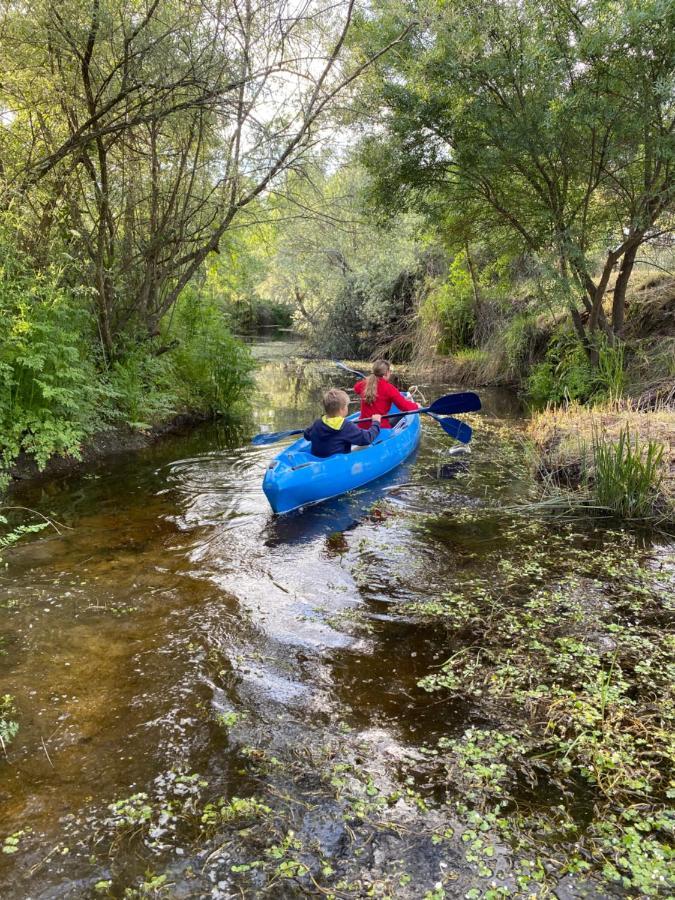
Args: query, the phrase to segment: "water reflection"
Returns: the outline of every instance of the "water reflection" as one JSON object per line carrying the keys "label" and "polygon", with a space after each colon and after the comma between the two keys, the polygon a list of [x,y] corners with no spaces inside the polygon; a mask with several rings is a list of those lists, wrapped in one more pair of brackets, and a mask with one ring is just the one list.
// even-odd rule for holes
{"label": "water reflection", "polygon": [[[23,487],[20,502],[50,514],[67,526],[60,534],[46,533],[14,550],[0,592],[5,657],[0,657],[0,692],[16,696],[21,729],[0,772],[7,834],[25,829],[24,850],[14,859],[0,857],[0,871],[9,897],[81,895],[108,872],[106,843],[91,849],[90,837],[102,831],[108,803],[141,790],[152,791],[160,775],[172,769],[202,772],[215,790],[232,795],[241,779],[235,746],[217,725],[215,714],[234,711],[242,716],[242,741],[285,747],[332,721],[345,720],[391,747],[418,743],[439,728],[461,728],[472,712],[458,704],[432,702],[416,688],[416,680],[439,659],[439,635],[406,619],[404,605],[452,587],[454,574],[475,564],[482,543],[503,541],[500,531],[457,524],[449,513],[524,494],[530,488],[518,443],[514,399],[499,392],[482,392],[485,413],[470,418],[477,438],[466,466],[448,454],[454,445],[428,420],[419,452],[400,468],[359,491],[289,516],[274,517],[260,488],[264,469],[281,446],[252,447],[247,439],[265,424],[274,430],[307,426],[319,413],[321,393],[330,385],[349,388],[354,381],[329,363],[287,359],[260,369],[251,426],[243,431],[212,424],[130,457],[110,460],[80,476]],[[127,883],[150,864],[131,851],[116,863]],[[70,852],[53,856],[49,867],[40,862],[66,834]],[[446,385],[424,389],[430,397],[448,391]],[[453,479],[438,476],[451,465]]]}

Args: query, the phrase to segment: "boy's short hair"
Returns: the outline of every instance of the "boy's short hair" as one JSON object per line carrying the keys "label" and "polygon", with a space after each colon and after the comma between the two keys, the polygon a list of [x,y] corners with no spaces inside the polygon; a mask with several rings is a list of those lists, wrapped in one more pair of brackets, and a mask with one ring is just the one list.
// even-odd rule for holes
{"label": "boy's short hair", "polygon": [[330,389],[323,395],[323,404],[325,411],[328,416],[335,416],[339,415],[343,408],[349,405],[349,398],[346,392],[338,389]]}

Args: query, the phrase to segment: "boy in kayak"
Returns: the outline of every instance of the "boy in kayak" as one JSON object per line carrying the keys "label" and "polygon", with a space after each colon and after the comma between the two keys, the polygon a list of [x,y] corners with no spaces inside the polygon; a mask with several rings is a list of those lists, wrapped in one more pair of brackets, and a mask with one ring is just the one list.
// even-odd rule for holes
{"label": "boy in kayak", "polygon": [[[381,416],[387,416],[393,404],[401,412],[413,411],[419,408],[417,404],[403,396],[390,382],[391,374],[391,366],[386,360],[378,360],[373,363],[372,373],[362,380],[356,383],[354,390],[361,398],[360,418],[373,417],[375,413]],[[395,418],[382,420],[382,428],[392,428],[399,419]],[[366,422],[359,427],[364,428],[368,427]]]}
{"label": "boy in kayak", "polygon": [[380,432],[381,415],[375,413],[372,417],[372,424],[369,428],[366,422],[361,428],[347,419],[349,398],[343,390],[331,389],[324,394],[323,401],[325,414],[321,419],[317,419],[304,433],[305,439],[311,442],[311,454],[323,458],[339,453],[350,453],[352,445],[366,446],[372,443]]}

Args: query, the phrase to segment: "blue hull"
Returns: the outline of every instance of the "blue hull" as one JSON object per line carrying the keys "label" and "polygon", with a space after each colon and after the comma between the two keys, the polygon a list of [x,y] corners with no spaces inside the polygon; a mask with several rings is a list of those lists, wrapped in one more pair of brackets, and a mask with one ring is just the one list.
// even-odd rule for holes
{"label": "blue hull", "polygon": [[[263,482],[263,490],[275,513],[285,513],[335,497],[364,485],[391,471],[403,462],[418,446],[421,432],[420,415],[405,416],[393,429],[383,429],[375,442],[368,447],[355,449],[349,454],[339,454],[323,459],[311,455],[308,442],[302,438],[277,455],[266,471]],[[358,418],[357,413],[349,418]]]}

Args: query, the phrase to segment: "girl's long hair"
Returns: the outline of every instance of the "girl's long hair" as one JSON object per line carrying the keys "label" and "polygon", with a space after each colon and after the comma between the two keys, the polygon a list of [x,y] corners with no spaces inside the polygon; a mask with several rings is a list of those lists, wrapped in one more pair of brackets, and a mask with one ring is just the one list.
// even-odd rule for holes
{"label": "girl's long hair", "polygon": [[375,360],[372,369],[372,374],[368,375],[366,379],[365,388],[363,395],[363,399],[366,404],[372,405],[376,398],[379,378],[388,374],[391,368],[389,363],[385,360]]}

